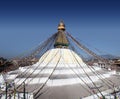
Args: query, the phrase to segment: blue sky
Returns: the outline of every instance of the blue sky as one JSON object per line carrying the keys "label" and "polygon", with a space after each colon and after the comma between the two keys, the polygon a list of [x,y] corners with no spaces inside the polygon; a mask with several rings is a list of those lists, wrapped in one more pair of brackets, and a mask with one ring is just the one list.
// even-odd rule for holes
{"label": "blue sky", "polygon": [[67,32],[71,33],[73,36],[79,39],[84,43],[91,45],[93,47],[98,49],[106,54],[111,54],[115,55],[120,56],[120,48],[119,44],[120,40],[120,4],[119,0],[65,0],[32,0],[34,1],[28,0],[11,0],[7,1],[5,0],[1,0],[0,3],[0,56],[7,57],[11,57],[19,55],[30,49],[35,47],[36,46],[41,42],[57,31],[57,26],[60,20],[63,19],[66,25]]}

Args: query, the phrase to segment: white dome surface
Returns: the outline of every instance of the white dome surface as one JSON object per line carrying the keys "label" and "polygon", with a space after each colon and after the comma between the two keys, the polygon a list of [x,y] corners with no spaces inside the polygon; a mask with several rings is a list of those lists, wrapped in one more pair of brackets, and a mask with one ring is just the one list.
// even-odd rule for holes
{"label": "white dome surface", "polygon": [[[56,48],[48,51],[44,54],[43,55],[36,64],[29,66],[23,67],[18,70],[18,76],[15,80],[16,86],[20,85],[23,81],[24,82],[27,84],[26,89],[26,91],[30,92],[35,93],[39,90],[41,90],[38,92],[43,94],[38,94],[39,98],[40,99],[80,99],[80,98],[89,96],[93,94],[93,90],[92,87],[100,87],[100,91],[104,91],[112,87],[112,85],[108,85],[112,82],[110,81],[117,81],[113,83],[117,86],[119,85],[120,79],[114,76],[111,76],[110,72],[109,72],[98,67],[93,67],[95,68],[86,65],[80,57],[76,53],[69,49],[67,49]],[[23,88],[18,88],[18,90],[23,90]],[[12,76],[11,74],[9,77],[9,79],[11,79],[10,76]],[[96,91],[97,94],[98,92],[98,90],[94,90]],[[93,83],[94,81],[94,85]]]}

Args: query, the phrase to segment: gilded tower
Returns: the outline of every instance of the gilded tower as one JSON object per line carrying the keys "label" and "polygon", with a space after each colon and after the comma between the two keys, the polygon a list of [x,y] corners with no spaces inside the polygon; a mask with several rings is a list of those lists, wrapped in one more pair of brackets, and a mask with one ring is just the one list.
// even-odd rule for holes
{"label": "gilded tower", "polygon": [[58,31],[57,35],[54,46],[56,48],[68,48],[69,43],[66,36],[65,31],[65,25],[63,21],[60,21],[59,25],[58,26]]}

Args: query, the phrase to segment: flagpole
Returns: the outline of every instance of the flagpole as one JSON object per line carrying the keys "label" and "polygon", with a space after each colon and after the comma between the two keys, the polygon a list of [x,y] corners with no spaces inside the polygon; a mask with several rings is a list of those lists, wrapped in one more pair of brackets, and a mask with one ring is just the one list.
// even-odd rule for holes
{"label": "flagpole", "polygon": [[5,90],[6,94],[6,98],[4,99],[7,99],[7,82],[5,82],[6,86],[6,92]]}
{"label": "flagpole", "polygon": [[26,99],[25,94],[25,89],[26,91],[25,86],[25,82],[23,82],[24,91],[23,98]]}

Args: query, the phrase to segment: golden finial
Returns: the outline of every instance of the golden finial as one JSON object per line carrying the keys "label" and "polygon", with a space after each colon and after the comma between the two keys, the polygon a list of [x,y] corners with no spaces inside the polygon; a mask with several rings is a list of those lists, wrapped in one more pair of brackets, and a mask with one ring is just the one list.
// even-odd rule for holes
{"label": "golden finial", "polygon": [[61,20],[58,26],[58,30],[65,30],[65,25],[63,21]]}
{"label": "golden finial", "polygon": [[68,48],[69,44],[69,43],[66,36],[65,31],[65,25],[63,21],[60,21],[59,25],[58,26],[58,31],[55,42],[54,47],[57,48]]}

